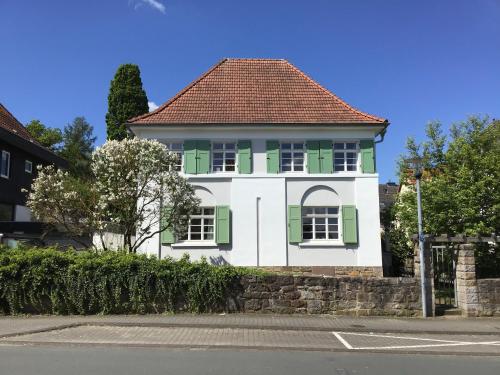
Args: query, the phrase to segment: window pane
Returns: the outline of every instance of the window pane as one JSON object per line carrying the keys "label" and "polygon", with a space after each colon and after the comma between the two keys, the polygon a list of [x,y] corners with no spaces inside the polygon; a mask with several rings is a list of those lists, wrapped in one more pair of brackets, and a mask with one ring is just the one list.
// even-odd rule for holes
{"label": "window pane", "polygon": [[338,208],[336,207],[332,207],[327,209],[328,214],[338,214]]}
{"label": "window pane", "polygon": [[338,239],[339,237],[338,238],[338,233],[336,232],[329,232],[329,239]]}
{"label": "window pane", "polygon": [[201,240],[201,233],[191,233],[191,238],[189,239],[194,240]]}
{"label": "window pane", "polygon": [[304,232],[303,235],[303,239],[309,240],[307,239],[313,239],[313,234],[310,232]]}
{"label": "window pane", "polygon": [[294,149],[302,149],[303,147],[303,143],[294,143],[293,145]]}
{"label": "window pane", "polygon": [[[313,208],[309,207],[304,207],[303,210],[304,214],[312,214],[313,212]],[[311,220],[312,223],[312,219],[304,219],[307,220]]]}
{"label": "window pane", "polygon": [[235,166],[233,165],[230,165],[226,166],[226,171],[235,171]]}
{"label": "window pane", "polygon": [[326,239],[326,233],[324,232],[316,232],[316,239]]}
{"label": "window pane", "polygon": [[214,236],[213,238],[213,233],[205,233],[204,236],[204,240],[213,240]]}
{"label": "window pane", "polygon": [[213,145],[213,149],[216,150],[222,150],[223,148],[223,144],[221,143],[214,143]]}
{"label": "window pane", "polygon": [[201,219],[199,218],[192,218],[191,221],[191,225],[201,225]]}
{"label": "window pane", "polygon": [[334,143],[334,149],[339,150],[344,149],[344,143]]}
{"label": "window pane", "polygon": [[346,143],[346,149],[352,150],[354,149],[355,151],[356,147],[356,143]]}
{"label": "window pane", "polygon": [[292,155],[291,157],[292,154],[289,152],[283,152],[282,154],[282,158],[285,159],[291,159]]}
{"label": "window pane", "polygon": [[347,171],[356,171],[356,166],[354,165],[348,165],[347,167]]}
{"label": "window pane", "polygon": [[338,231],[338,225],[328,225],[328,229],[330,232],[334,232]]}
{"label": "window pane", "polygon": [[234,150],[235,148],[235,144],[233,143],[227,143],[226,146],[226,150]]}
{"label": "window pane", "polygon": [[[206,208],[202,209],[204,210],[204,215],[213,215],[214,213],[214,208]],[[206,219],[209,220],[213,220],[211,219]]]}
{"label": "window pane", "polygon": [[295,165],[295,166],[294,170],[297,171],[303,171],[303,168],[302,161],[300,165]]}
{"label": "window pane", "polygon": [[291,148],[291,144],[289,143],[282,143],[281,146],[282,149],[286,150],[290,150]]}
{"label": "window pane", "polygon": [[304,234],[306,232],[312,232],[313,228],[312,225],[308,224],[304,225],[303,226],[303,230]]}
{"label": "window pane", "polygon": [[291,166],[289,165],[284,166],[282,167],[282,171],[291,171]]}
{"label": "window pane", "polygon": [[213,158],[216,159],[221,159],[222,161],[223,157],[223,153],[219,152],[215,152],[213,155]]}
{"label": "window pane", "polygon": [[[317,207],[315,208],[315,212],[316,214],[320,214],[324,215],[326,212],[326,208],[322,207]],[[324,218],[323,221],[324,223]]]}
{"label": "window pane", "polygon": [[212,233],[213,231],[213,226],[209,225],[205,225],[204,228],[204,232],[207,233]]}
{"label": "window pane", "polygon": [[293,158],[303,158],[304,153],[302,152],[294,152],[293,154]]}

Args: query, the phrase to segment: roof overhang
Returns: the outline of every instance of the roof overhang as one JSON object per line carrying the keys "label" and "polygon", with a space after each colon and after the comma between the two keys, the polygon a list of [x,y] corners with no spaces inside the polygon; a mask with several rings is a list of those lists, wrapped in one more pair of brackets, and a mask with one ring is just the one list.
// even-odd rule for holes
{"label": "roof overhang", "polygon": [[33,155],[45,161],[56,165],[63,168],[68,168],[68,162],[64,159],[52,152],[9,131],[3,128],[0,128],[0,138],[7,143],[15,147],[23,150],[28,153]]}

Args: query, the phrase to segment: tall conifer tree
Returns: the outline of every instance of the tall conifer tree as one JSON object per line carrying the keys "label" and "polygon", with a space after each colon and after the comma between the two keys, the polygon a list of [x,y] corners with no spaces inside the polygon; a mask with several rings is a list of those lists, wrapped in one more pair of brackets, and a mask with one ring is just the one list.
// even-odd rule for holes
{"label": "tall conifer tree", "polygon": [[145,91],[143,90],[139,67],[134,64],[122,64],[118,69],[113,80],[111,81],[110,90],[108,98],[108,113],[106,114],[107,132],[107,140],[121,140],[128,137],[125,125],[126,121],[131,118],[148,112],[148,100]]}

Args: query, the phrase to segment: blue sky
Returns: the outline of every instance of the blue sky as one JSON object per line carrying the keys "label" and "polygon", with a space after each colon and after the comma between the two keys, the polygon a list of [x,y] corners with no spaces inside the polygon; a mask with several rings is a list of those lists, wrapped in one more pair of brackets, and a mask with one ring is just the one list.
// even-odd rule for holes
{"label": "blue sky", "polygon": [[410,135],[422,140],[425,124],[431,120],[440,120],[447,125],[473,114],[486,114],[500,119],[500,0],[401,1],[377,0],[338,1],[302,0],[98,0],[75,1],[61,0],[42,1],[0,0],[0,34],[2,38],[0,52],[0,100],[23,124],[35,118],[50,126],[62,127],[76,116],[84,115],[94,127],[100,144],[105,140],[105,117],[110,80],[121,63],[135,63],[140,66],[145,90],[150,101],[161,104],[223,57],[256,57],[285,58],[352,105],[364,111],[388,118],[391,123],[386,139],[377,150],[378,166],[382,181],[395,180],[395,161],[404,148],[405,138]]}

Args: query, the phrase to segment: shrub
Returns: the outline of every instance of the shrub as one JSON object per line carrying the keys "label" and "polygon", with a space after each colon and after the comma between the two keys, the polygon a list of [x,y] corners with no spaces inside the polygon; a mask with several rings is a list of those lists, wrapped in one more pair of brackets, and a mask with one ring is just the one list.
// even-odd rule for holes
{"label": "shrub", "polygon": [[170,312],[183,310],[200,313],[227,310],[227,300],[239,294],[239,276],[253,272],[248,269],[230,266],[215,266],[208,264],[205,259],[200,262],[190,262],[188,256],[176,261],[170,258],[159,260],[145,255],[129,254],[122,252],[105,252],[100,254],[88,251],[78,252],[72,250],[62,251],[55,248],[32,249],[0,250],[0,313],[9,314],[30,313],[47,314],[136,314]]}

